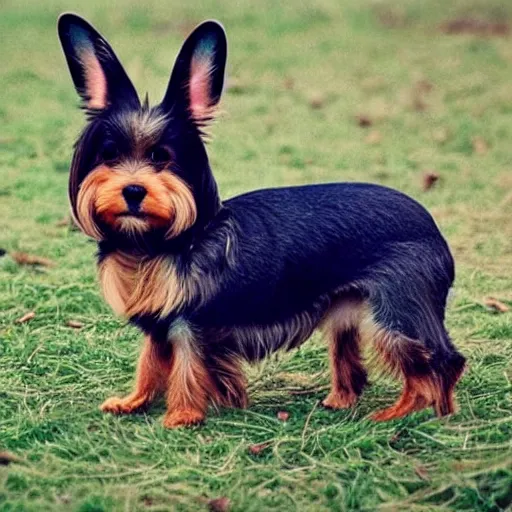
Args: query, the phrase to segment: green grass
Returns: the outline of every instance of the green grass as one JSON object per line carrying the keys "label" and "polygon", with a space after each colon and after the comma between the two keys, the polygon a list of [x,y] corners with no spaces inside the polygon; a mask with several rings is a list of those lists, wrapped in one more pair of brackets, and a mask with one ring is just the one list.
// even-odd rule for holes
{"label": "green grass", "polygon": [[[0,247],[8,251],[20,250],[53,259],[57,266],[38,270],[16,264],[8,254],[0,259],[0,449],[15,453],[22,461],[0,467],[0,511],[206,510],[208,499],[227,496],[234,511],[285,510],[460,510],[499,511],[512,502],[512,313],[493,314],[481,304],[488,294],[512,304],[512,38],[446,35],[438,27],[447,19],[459,16],[512,20],[512,4],[503,0],[441,1],[385,0],[288,2],[154,1],[81,2],[4,0],[0,5]],[[449,241],[457,261],[458,277],[446,320],[456,344],[469,360],[469,368],[458,388],[459,413],[440,422],[428,410],[384,425],[366,420],[368,413],[393,401],[399,389],[396,383],[377,379],[353,411],[329,412],[318,406],[328,382],[326,349],[318,335],[297,351],[274,358],[248,371],[252,403],[248,410],[212,412],[204,426],[171,432],[161,427],[162,403],[142,415],[119,418],[101,414],[97,407],[108,395],[129,391],[141,336],[114,316],[103,302],[95,278],[94,245],[78,232],[55,225],[67,212],[67,172],[72,144],[82,125],[82,116],[55,33],[56,16],[63,10],[76,10],[91,19],[109,39],[141,92],[148,90],[154,102],[163,94],[174,57],[184,36],[195,23],[212,16],[224,21],[230,42],[229,84],[209,154],[224,198],[259,187],[330,181],[372,181],[395,187],[414,196],[430,209]],[[422,192],[421,177],[426,170],[436,170],[442,178],[429,192]],[[369,116],[374,125],[362,129],[355,120],[361,114]],[[475,153],[474,137],[484,138],[488,150]],[[37,317],[19,325],[15,320],[33,309]],[[250,445],[269,443],[260,454],[250,454]],[[70,319],[85,324],[79,331],[65,326]],[[281,409],[291,414],[284,424],[275,417]]]}

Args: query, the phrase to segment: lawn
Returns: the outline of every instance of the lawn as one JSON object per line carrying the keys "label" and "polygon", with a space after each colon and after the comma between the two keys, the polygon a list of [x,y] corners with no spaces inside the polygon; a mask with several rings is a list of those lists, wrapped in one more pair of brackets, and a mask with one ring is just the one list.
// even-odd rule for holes
{"label": "lawn", "polygon": [[[243,511],[448,510],[497,511],[510,507],[512,496],[512,311],[512,263],[512,27],[512,3],[506,1],[314,0],[310,2],[240,1],[29,1],[0,1],[0,247],[7,252],[0,260],[0,453],[0,511],[107,511],[222,510]],[[393,402],[400,386],[386,379],[375,379],[354,410],[331,412],[318,405],[328,388],[327,350],[319,335],[297,350],[248,369],[251,403],[247,410],[211,411],[205,426],[171,431],[161,427],[162,403],[143,414],[121,418],[101,414],[97,407],[106,397],[130,390],[141,336],[110,312],[100,295],[95,275],[95,245],[68,224],[67,175],[73,143],[84,121],[56,35],[56,16],[63,10],[75,10],[90,19],[109,39],[139,90],[156,103],[163,94],[174,59],[183,38],[199,20],[215,17],[225,24],[230,44],[227,90],[208,151],[224,198],[259,187],[335,181],[369,181],[395,187],[415,197],[431,211],[454,251],[458,274],[446,321],[457,346],[468,357],[469,367],[458,387],[459,413],[438,421],[429,410],[389,423],[377,424],[367,419],[371,412]],[[19,264],[16,251],[52,260],[53,266]],[[22,323],[18,320],[31,311],[36,315]],[[488,305],[489,296],[499,300],[493,308]],[[428,188],[431,175],[440,178]]]}

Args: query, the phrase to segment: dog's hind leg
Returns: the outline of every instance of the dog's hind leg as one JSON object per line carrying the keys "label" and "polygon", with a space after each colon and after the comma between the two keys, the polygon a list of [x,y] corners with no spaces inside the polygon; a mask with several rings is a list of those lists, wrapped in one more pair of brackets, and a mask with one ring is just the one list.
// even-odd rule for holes
{"label": "dog's hind leg", "polygon": [[454,387],[464,371],[465,358],[455,350],[441,324],[437,326],[442,329],[444,340],[435,346],[425,342],[424,338],[413,339],[401,333],[388,331],[384,328],[378,329],[373,338],[373,345],[382,360],[392,373],[402,378],[404,387],[401,395],[395,404],[390,407],[375,413],[372,418],[378,421],[384,421],[402,417],[412,412],[432,406],[438,417],[454,413],[456,409],[454,399]]}
{"label": "dog's hind leg", "polygon": [[410,346],[418,342],[409,341],[395,341],[395,348],[385,346],[389,341],[381,345],[381,355],[389,366],[399,370],[405,384],[401,395],[395,404],[390,407],[377,412],[371,417],[375,420],[384,421],[405,416],[411,412],[431,406],[439,417],[454,413],[456,409],[454,397],[454,389],[464,370],[465,364],[465,358],[455,351],[450,354],[430,354],[426,352],[421,352]]}
{"label": "dog's hind leg", "polygon": [[368,288],[368,301],[371,307],[372,315],[366,318],[361,327],[365,338],[371,340],[373,352],[377,354],[394,375],[403,379],[404,387],[401,395],[395,404],[373,415],[373,419],[381,421],[402,417],[414,411],[432,406],[439,417],[455,412],[454,387],[464,371],[465,358],[456,350],[444,327],[444,313],[447,295],[451,280],[448,272],[442,273],[447,267],[441,266],[435,256],[423,253],[423,257],[403,259],[391,263]]}
{"label": "dog's hind leg", "polygon": [[395,404],[388,408],[378,411],[372,415],[372,419],[379,421],[385,421],[402,417],[412,412],[431,406],[439,417],[451,414],[456,410],[454,401],[453,390],[463,371],[464,366],[463,360],[459,360],[453,370],[448,374],[443,374],[434,370],[424,375],[416,376],[404,375],[404,388],[401,395]]}
{"label": "dog's hind leg", "polygon": [[325,407],[337,409],[352,407],[356,402],[367,382],[367,374],[361,362],[359,324],[364,313],[362,300],[355,298],[346,298],[337,301],[328,314],[323,324],[324,330],[329,341],[329,353],[331,373],[331,389],[329,395],[322,401]]}

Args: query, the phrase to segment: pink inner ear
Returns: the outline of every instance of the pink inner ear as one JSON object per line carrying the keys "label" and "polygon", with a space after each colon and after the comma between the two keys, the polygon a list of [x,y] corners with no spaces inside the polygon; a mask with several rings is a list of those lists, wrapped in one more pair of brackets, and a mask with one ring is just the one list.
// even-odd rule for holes
{"label": "pink inner ear", "polygon": [[210,76],[212,72],[212,61],[207,57],[200,57],[194,56],[191,63],[190,74],[189,88],[190,110],[193,117],[199,119],[203,117],[208,111],[211,105],[210,90]]}
{"label": "pink inner ear", "polygon": [[86,93],[88,97],[87,107],[91,109],[104,109],[107,105],[107,85],[105,75],[97,58],[91,51],[86,50],[81,54],[80,59],[84,68]]}

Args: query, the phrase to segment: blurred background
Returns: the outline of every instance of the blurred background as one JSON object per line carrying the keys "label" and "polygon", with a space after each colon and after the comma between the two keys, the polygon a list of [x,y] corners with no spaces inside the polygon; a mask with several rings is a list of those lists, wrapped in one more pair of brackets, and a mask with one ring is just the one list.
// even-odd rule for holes
{"label": "blurred background", "polygon": [[[344,2],[328,0],[279,4],[270,1],[202,2],[121,1],[117,2],[5,1],[1,2],[1,93],[2,236],[6,245],[19,243],[22,237],[33,244],[32,220],[38,232],[62,216],[66,208],[66,180],[72,144],[82,126],[83,118],[56,36],[55,21],[61,11],[74,11],[88,18],[110,41],[142,96],[147,91],[155,104],[161,99],[180,43],[198,22],[212,17],[224,22],[229,38],[228,79],[222,108],[224,115],[212,131],[211,160],[225,197],[257,187],[336,180],[378,181],[419,196],[425,172],[440,178],[435,191],[421,199],[434,208],[447,234],[469,234],[473,224],[508,192],[512,159],[510,155],[512,95],[511,78],[512,51],[509,21],[511,3],[497,0],[464,0],[418,2],[413,0]],[[502,232],[490,236],[496,237],[483,256],[496,256],[510,238]],[[467,238],[461,243],[454,237],[455,250],[467,252]],[[18,221],[23,230],[11,228]]]}
{"label": "blurred background", "polygon": [[[191,0],[61,1],[0,0],[0,250],[0,398],[0,446],[31,462],[28,468],[10,463],[0,470],[0,510],[21,510],[204,509],[209,499],[226,495],[235,510],[372,510],[387,503],[406,511],[434,502],[445,510],[500,510],[512,501],[510,462],[512,351],[512,127],[512,2],[504,0],[313,0],[309,2]],[[357,411],[331,414],[314,409],[327,383],[327,357],[319,337],[300,351],[249,372],[253,405],[250,413],[228,412],[213,417],[203,430],[169,435],[160,428],[158,413],[127,419],[107,418],[96,412],[96,406],[110,393],[129,389],[139,342],[138,333],[113,316],[103,302],[95,279],[94,245],[71,227],[68,216],[67,179],[73,144],[85,121],[56,36],[56,17],[65,10],[84,15],[109,40],[142,97],[147,90],[151,103],[160,102],[182,39],[202,20],[215,17],[225,25],[229,43],[226,89],[208,153],[224,198],[256,188],[333,181],[368,181],[395,187],[415,197],[430,210],[453,249],[459,274],[447,321],[456,343],[471,361],[459,393],[461,412],[451,423],[433,425],[428,412],[394,425],[370,426],[364,415],[393,398],[397,390],[390,383],[371,388]],[[292,417],[285,428],[274,416],[283,406]],[[263,449],[248,453],[247,447],[262,444]]]}

